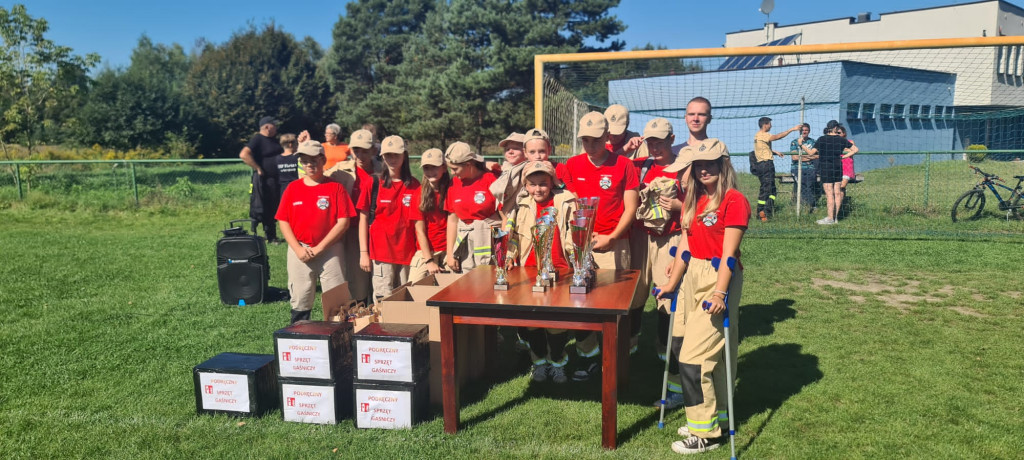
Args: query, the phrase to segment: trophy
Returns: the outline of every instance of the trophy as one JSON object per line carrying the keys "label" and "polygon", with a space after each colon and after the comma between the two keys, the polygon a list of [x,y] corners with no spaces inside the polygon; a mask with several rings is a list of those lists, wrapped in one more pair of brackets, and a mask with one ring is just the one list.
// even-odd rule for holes
{"label": "trophy", "polygon": [[558,231],[556,218],[557,212],[554,208],[547,208],[537,220],[536,223],[532,229],[534,238],[534,245],[535,257],[537,261],[537,280],[532,289],[535,292],[543,292],[549,287],[554,286],[554,280],[552,264],[552,256],[551,252],[554,238],[554,232]]}
{"label": "trophy", "polygon": [[496,280],[494,286],[494,290],[508,290],[509,285],[507,279],[507,254],[508,232],[499,227],[492,227],[492,243],[493,259],[496,265]]}
{"label": "trophy", "polygon": [[570,288],[570,294],[586,294],[593,286],[594,275],[593,246],[592,237],[597,205],[599,201],[598,197],[577,199],[579,209],[574,213],[571,223],[572,252],[571,259],[574,271]]}

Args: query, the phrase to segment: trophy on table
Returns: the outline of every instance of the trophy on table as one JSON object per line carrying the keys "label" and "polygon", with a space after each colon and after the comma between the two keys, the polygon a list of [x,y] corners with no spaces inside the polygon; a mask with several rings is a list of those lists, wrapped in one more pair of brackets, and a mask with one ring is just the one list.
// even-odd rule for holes
{"label": "trophy on table", "polygon": [[556,218],[557,210],[553,208],[547,208],[537,220],[532,229],[534,238],[534,245],[535,257],[537,261],[537,279],[536,284],[532,288],[534,292],[543,292],[549,287],[554,286],[555,276],[551,254],[554,237],[554,232],[558,231]]}
{"label": "trophy on table", "polygon": [[570,227],[572,242],[572,248],[571,261],[574,271],[570,288],[570,294],[586,294],[592,289],[595,275],[593,256],[593,243],[592,238],[597,205],[599,201],[599,197],[578,198],[578,210],[573,213]]}
{"label": "trophy on table", "polygon": [[493,259],[496,265],[496,280],[494,286],[494,290],[508,290],[509,285],[507,279],[507,249],[509,232],[499,227],[492,227],[492,243]]}

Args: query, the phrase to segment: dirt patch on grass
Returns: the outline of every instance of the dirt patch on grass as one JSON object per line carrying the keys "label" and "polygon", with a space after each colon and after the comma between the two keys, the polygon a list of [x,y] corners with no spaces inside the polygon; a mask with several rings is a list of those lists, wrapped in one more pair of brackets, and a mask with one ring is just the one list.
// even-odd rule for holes
{"label": "dirt patch on grass", "polygon": [[818,287],[825,286],[830,286],[842,289],[863,292],[877,293],[882,292],[892,292],[895,288],[876,282],[870,282],[867,284],[857,284],[849,282],[834,280],[829,280],[817,278],[811,278],[814,285]]}
{"label": "dirt patch on grass", "polygon": [[[846,296],[853,302],[860,304],[866,303],[868,296],[873,297],[903,313],[907,313],[915,303],[924,302],[938,302],[943,299],[921,291],[921,282],[917,280],[910,280],[889,275],[883,275],[870,273],[862,276],[863,282],[856,282],[848,280],[847,274],[843,272],[825,272],[824,274],[835,279],[813,278],[811,280],[814,286],[819,288],[827,286],[854,292]],[[953,286],[946,285],[939,292],[946,295],[953,294]]]}
{"label": "dirt patch on grass", "polygon": [[971,298],[976,301],[981,302],[985,302],[989,300],[984,296],[985,295],[975,293],[971,295]]}
{"label": "dirt patch on grass", "polygon": [[946,285],[941,288],[935,291],[936,294],[940,294],[946,296],[953,295],[955,290],[953,286],[951,285]]}
{"label": "dirt patch on grass", "polygon": [[1005,293],[1005,294],[1011,298],[1016,299],[1017,299],[1021,298],[1022,294],[1021,292],[1017,291],[1010,291]]}
{"label": "dirt patch on grass", "polygon": [[855,295],[849,295],[848,298],[852,301],[856,303],[861,304],[865,302],[865,298],[863,296]]}
{"label": "dirt patch on grass", "polygon": [[968,307],[957,306],[959,307],[950,307],[951,310],[955,311],[964,315],[979,318],[984,318],[989,316]]}

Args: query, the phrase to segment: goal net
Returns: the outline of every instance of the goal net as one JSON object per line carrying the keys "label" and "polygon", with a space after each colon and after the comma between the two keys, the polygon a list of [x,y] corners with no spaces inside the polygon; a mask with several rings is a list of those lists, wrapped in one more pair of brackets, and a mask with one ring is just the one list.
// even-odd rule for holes
{"label": "goal net", "polygon": [[[952,220],[953,203],[980,180],[968,164],[1001,176],[1012,189],[1015,175],[1024,175],[1024,36],[798,46],[799,36],[790,36],[759,47],[542,55],[535,58],[537,119],[552,138],[557,156],[577,155],[582,149],[576,137],[577,121],[590,110],[604,111],[611,104],[622,104],[630,110],[629,130],[641,134],[646,121],[661,116],[674,125],[677,145],[689,137],[684,120],[687,102],[698,95],[709,99],[713,107],[707,134],[727,143],[744,192],[753,205],[758,202],[758,180],[750,174],[748,158],[760,117],[771,117],[774,135],[803,123],[810,124],[810,138],[817,139],[828,121],[837,119],[857,147],[851,180],[840,213],[842,225],[830,226],[828,231],[879,235],[878,231],[911,235],[1013,237],[1024,229],[1009,192],[999,189],[1008,204],[1001,207],[998,198],[987,191],[984,209],[976,218]],[[802,234],[824,215],[825,199],[818,190],[797,201],[797,187],[803,172],[788,155],[799,130],[773,142],[772,149],[787,156],[775,159],[776,188],[773,223],[751,226],[751,231]]]}

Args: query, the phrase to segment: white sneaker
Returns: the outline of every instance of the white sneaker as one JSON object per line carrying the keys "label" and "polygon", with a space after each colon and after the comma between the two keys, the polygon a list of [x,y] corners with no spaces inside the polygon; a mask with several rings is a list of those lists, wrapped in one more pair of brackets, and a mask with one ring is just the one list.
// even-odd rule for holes
{"label": "white sneaker", "polygon": [[678,435],[684,438],[686,438],[690,437],[690,433],[688,429],[688,426],[684,424],[684,425],[680,426],[677,432]]}
{"label": "white sneaker", "polygon": [[557,366],[559,367],[549,365],[549,373],[552,381],[557,384],[563,384],[567,382],[568,378],[565,373],[564,366]]}
{"label": "white sneaker", "polygon": [[534,364],[532,368],[532,380],[535,382],[546,382],[547,378],[549,364],[544,364],[538,365]]}
{"label": "white sneaker", "polygon": [[700,453],[716,449],[724,444],[723,438],[702,438],[695,436],[691,436],[683,440],[673,442],[671,446],[673,451],[680,454],[689,454]]}
{"label": "white sneaker", "polygon": [[820,225],[830,225],[835,223],[835,221],[829,217],[825,217],[825,218],[817,220],[816,223]]}

